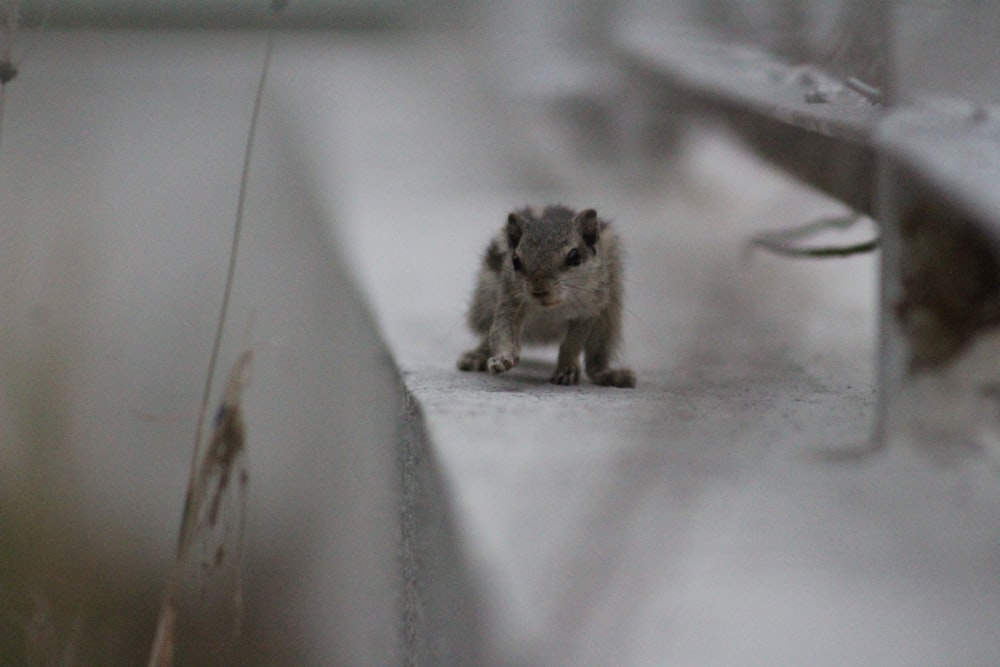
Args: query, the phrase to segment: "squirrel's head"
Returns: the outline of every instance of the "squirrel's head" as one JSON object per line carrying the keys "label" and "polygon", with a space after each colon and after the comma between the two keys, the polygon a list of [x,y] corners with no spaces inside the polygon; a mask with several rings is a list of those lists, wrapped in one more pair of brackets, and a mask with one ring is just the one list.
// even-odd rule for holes
{"label": "squirrel's head", "polygon": [[511,268],[516,280],[521,281],[528,296],[543,306],[554,306],[568,299],[578,299],[584,296],[581,292],[594,278],[594,272],[599,265],[598,252],[602,224],[594,209],[586,209],[577,213],[562,206],[551,206],[538,213],[531,208],[509,213],[505,230]]}

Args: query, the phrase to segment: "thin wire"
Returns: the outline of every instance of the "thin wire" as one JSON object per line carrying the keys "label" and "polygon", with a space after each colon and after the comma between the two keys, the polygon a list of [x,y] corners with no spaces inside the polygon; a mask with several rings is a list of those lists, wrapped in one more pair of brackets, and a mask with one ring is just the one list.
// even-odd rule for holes
{"label": "thin wire", "polygon": [[845,257],[857,254],[872,252],[878,249],[880,245],[880,238],[877,237],[868,241],[856,244],[844,246],[828,246],[797,248],[793,248],[778,242],[766,239],[755,239],[750,242],[756,246],[778,255],[791,258],[830,258]]}
{"label": "thin wire", "polygon": [[266,49],[249,128],[241,176],[237,207],[224,289],[198,417],[187,491],[178,542],[178,553],[169,577],[160,610],[148,667],[165,667],[173,665],[174,633],[177,621],[176,596],[181,567],[193,542],[194,529],[201,501],[202,485],[198,483],[198,474],[202,434],[213,382],[216,369],[231,296],[242,229],[252,153],[262,104],[262,100],[273,51],[274,16],[284,7],[272,2],[272,24],[267,31]]}
{"label": "thin wire", "polygon": [[218,361],[231,296],[242,229],[249,179],[251,160],[262,103],[263,95],[273,53],[274,29],[268,29],[266,49],[252,114],[244,158],[237,204],[236,216],[234,225],[224,290],[215,331],[213,345],[202,395],[195,435],[194,448],[189,477],[189,489],[193,489],[196,477],[204,425],[211,396],[211,390]]}
{"label": "thin wire", "polygon": [[880,236],[867,241],[844,246],[793,246],[792,242],[807,238],[827,229],[848,229],[863,217],[857,213],[853,213],[847,216],[820,219],[792,229],[766,232],[749,239],[749,246],[758,247],[778,255],[794,258],[822,258],[845,257],[877,250],[880,245]]}

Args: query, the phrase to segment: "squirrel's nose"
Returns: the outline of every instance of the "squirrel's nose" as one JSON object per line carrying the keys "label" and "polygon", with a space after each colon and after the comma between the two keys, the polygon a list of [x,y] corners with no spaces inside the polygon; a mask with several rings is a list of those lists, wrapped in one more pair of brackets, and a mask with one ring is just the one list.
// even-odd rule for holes
{"label": "squirrel's nose", "polygon": [[532,286],[530,289],[530,293],[533,298],[544,306],[550,306],[559,303],[559,299],[556,292],[548,286]]}

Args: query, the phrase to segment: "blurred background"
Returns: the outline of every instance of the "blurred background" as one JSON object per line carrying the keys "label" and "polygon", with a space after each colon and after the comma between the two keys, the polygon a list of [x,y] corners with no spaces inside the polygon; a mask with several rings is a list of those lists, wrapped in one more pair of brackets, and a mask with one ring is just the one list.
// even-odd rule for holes
{"label": "blurred background", "polygon": [[[454,0],[294,0],[277,19],[276,78],[252,175],[245,244],[215,396],[234,360],[249,346],[257,358],[247,396],[249,494],[246,507],[234,498],[232,512],[247,514],[242,639],[227,642],[233,611],[218,626],[192,627],[177,664],[305,665],[406,664],[408,648],[400,520],[402,499],[399,415],[405,410],[397,375],[351,275],[357,269],[327,222],[350,213],[353,197],[490,187],[523,195],[600,186],[650,192],[670,180],[673,164],[698,136],[738,137],[797,179],[865,213],[875,210],[874,156],[865,139],[874,117],[895,102],[921,97],[988,106],[998,102],[1000,2],[867,2],[863,0],[548,0],[485,2]],[[0,52],[19,66],[20,75],[4,87],[0,150],[0,655],[2,665],[143,665],[176,540],[198,398],[218,308],[243,152],[270,13],[267,2],[211,0],[4,0],[8,21]],[[698,84],[698,62],[674,37],[680,34],[715,49],[733,49],[767,85],[798,67],[838,95],[850,78],[871,104],[848,106],[798,123],[820,128],[816,143],[786,133],[787,122],[722,83]],[[344,140],[372,144],[373,176],[352,180],[356,164],[334,160],[329,173],[318,175],[298,128],[319,125],[309,101],[323,98],[334,108],[375,120],[376,133]],[[460,118],[436,119],[440,153],[451,161],[447,179],[406,149],[407,125],[384,102],[442,97],[463,104]],[[403,162],[412,179],[379,178]],[[401,95],[368,95],[375,86]],[[231,582],[235,564],[218,574]]]}

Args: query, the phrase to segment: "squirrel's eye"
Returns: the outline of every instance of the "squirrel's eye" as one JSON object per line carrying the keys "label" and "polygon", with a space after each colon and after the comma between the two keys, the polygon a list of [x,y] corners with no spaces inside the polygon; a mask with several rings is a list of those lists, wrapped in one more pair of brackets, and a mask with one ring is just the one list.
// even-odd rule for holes
{"label": "squirrel's eye", "polygon": [[515,271],[522,271],[522,263],[518,255],[512,255],[512,266]]}
{"label": "squirrel's eye", "polygon": [[582,260],[578,249],[574,248],[569,251],[566,257],[566,264],[570,266],[576,266],[580,264]]}

